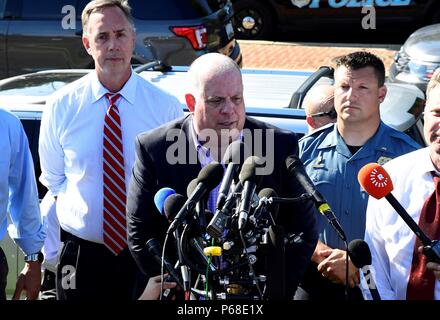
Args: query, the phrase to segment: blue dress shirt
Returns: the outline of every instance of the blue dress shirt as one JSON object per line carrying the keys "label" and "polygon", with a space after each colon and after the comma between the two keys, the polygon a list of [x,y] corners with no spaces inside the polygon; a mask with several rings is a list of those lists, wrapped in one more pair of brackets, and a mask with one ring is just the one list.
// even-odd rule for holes
{"label": "blue dress shirt", "polygon": [[[353,156],[338,131],[336,124],[329,124],[302,138],[299,142],[299,153],[308,174],[313,182],[329,203],[346,234],[348,242],[354,239],[363,239],[365,231],[366,213],[368,194],[360,188],[357,177],[359,170],[368,163],[375,162],[382,164],[398,156],[418,149],[420,146],[405,134],[393,129],[381,122],[376,133]],[[332,248],[345,249],[345,245],[323,216],[318,217],[321,241]]]}
{"label": "blue dress shirt", "polygon": [[[7,228],[11,237],[27,255],[40,251],[43,245],[45,234],[40,213],[39,206],[38,194],[32,157],[29,147],[26,135],[19,119],[7,111],[0,109],[0,149],[2,155],[0,159],[0,241],[5,236]],[[8,210],[13,224],[8,227],[7,214]]]}

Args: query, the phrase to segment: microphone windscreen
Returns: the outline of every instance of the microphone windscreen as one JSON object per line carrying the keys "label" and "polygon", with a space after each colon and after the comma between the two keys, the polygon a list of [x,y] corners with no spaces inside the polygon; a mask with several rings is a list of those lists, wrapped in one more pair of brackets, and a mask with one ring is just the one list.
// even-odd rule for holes
{"label": "microphone windscreen", "polygon": [[377,199],[380,199],[389,194],[393,189],[393,185],[390,176],[382,166],[376,163],[369,163],[360,169],[358,175],[358,179],[359,183],[366,192],[370,195]]}
{"label": "microphone windscreen", "polygon": [[212,162],[207,165],[201,169],[197,178],[198,182],[200,183],[204,183],[208,190],[211,190],[215,188],[221,181],[223,177],[224,170],[223,166],[219,163],[215,162]]}
{"label": "microphone windscreen", "polygon": [[196,187],[198,183],[198,179],[196,178],[194,179],[188,184],[186,192],[188,198],[189,198],[191,194],[192,194]]}
{"label": "microphone windscreen", "polygon": [[154,197],[154,201],[155,205],[159,212],[163,215],[164,213],[164,204],[166,199],[171,195],[177,193],[172,188],[164,187],[157,191]]}
{"label": "microphone windscreen", "polygon": [[[260,199],[264,197],[269,198],[274,197],[278,197],[278,195],[274,189],[270,188],[263,188],[258,194],[258,196]],[[279,204],[277,203],[271,203],[267,208],[271,213],[274,219],[276,220],[279,209]]]}
{"label": "microphone windscreen", "polygon": [[367,265],[371,265],[372,261],[371,252],[367,243],[363,240],[359,239],[356,239],[351,241],[348,245],[348,253],[352,262],[356,267],[357,268],[362,268]]}
{"label": "microphone windscreen", "polygon": [[257,168],[262,166],[264,162],[260,157],[256,156],[249,156],[244,162],[242,166],[242,168],[239,175],[239,179],[242,184],[246,181],[250,180],[256,182],[260,181],[258,180],[263,176],[257,176],[256,171]]}
{"label": "microphone windscreen", "polygon": [[236,141],[232,142],[227,148],[223,157],[223,163],[226,165],[230,163],[239,164],[243,164],[244,160],[249,156],[249,153],[247,149],[245,144],[241,141]]}
{"label": "microphone windscreen", "polygon": [[285,163],[287,169],[289,173],[293,173],[297,166],[303,165],[302,162],[297,155],[291,155],[286,158]]}
{"label": "microphone windscreen", "polygon": [[186,202],[186,198],[180,194],[176,193],[171,195],[165,200],[164,207],[164,213],[168,220],[170,221],[174,220],[174,218]]}

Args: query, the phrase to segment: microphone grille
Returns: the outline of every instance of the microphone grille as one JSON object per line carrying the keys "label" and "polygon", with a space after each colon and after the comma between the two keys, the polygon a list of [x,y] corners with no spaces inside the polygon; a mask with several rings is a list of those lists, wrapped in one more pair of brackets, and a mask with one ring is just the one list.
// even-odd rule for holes
{"label": "microphone grille", "polygon": [[359,239],[355,239],[350,242],[348,246],[348,253],[353,264],[358,268],[362,268],[367,265],[371,265],[372,261],[372,258],[370,249],[367,243],[363,240]]}
{"label": "microphone grille", "polygon": [[223,166],[219,163],[215,162],[211,162],[201,169],[197,178],[197,179],[199,183],[201,182],[205,183],[209,191],[210,191],[216,187],[221,181],[223,177],[224,170]]}
{"label": "microphone grille", "polygon": [[393,189],[393,185],[390,176],[382,166],[376,163],[370,163],[361,168],[358,174],[358,179],[359,183],[366,192],[370,195],[377,199],[380,199],[389,194]]}

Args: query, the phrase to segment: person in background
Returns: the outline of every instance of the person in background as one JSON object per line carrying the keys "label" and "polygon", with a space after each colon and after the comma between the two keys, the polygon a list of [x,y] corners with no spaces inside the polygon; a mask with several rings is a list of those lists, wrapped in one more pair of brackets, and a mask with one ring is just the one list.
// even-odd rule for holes
{"label": "person in background", "polygon": [[312,88],[307,94],[304,99],[303,103],[303,107],[305,111],[306,115],[306,119],[310,133],[317,129],[326,125],[332,123],[336,122],[336,117],[337,115],[334,106],[334,87],[330,85],[320,85]]}
{"label": "person in background", "polygon": [[[4,109],[0,109],[0,149],[2,153],[0,165],[0,241],[8,230],[10,236],[25,254],[25,266],[18,277],[13,299],[19,299],[24,290],[28,299],[37,299],[40,290],[41,274],[41,264],[44,259],[41,249],[46,235],[39,209],[39,202],[32,155],[30,151],[27,137],[19,119]],[[8,271],[8,266],[5,254],[0,247],[0,300],[6,300],[6,282]],[[8,228],[7,213],[9,212],[12,223]]]}
{"label": "person in background", "polygon": [[[354,52],[337,59],[334,75],[334,101],[337,118],[336,124],[323,127],[304,137],[299,142],[301,159],[304,163],[308,174],[320,193],[325,197],[340,223],[349,240],[363,239],[365,231],[365,216],[368,198],[368,194],[361,190],[357,177],[359,170],[366,164],[372,162],[384,163],[400,155],[416,150],[420,147],[407,135],[389,127],[380,120],[380,105],[386,97],[385,70],[383,62],[373,54],[366,52]],[[323,215],[319,215],[320,239],[312,257],[312,262],[298,291],[297,299],[346,299],[346,256],[345,245]],[[348,285],[352,289],[347,292],[349,299],[362,300],[362,294],[359,288],[359,271],[349,260]]]}
{"label": "person in background", "polygon": [[[423,254],[420,241],[388,202],[385,198],[378,200],[370,196],[366,216],[366,223],[365,240],[371,249],[373,274],[377,289],[382,299],[387,300],[440,300],[439,264],[428,262]],[[436,69],[428,84],[426,94],[427,98],[424,113],[424,138],[428,145],[427,147],[396,158],[384,165],[385,169],[389,174],[394,187],[392,193],[397,200],[430,239],[436,240],[440,239],[440,212],[439,208],[440,194],[440,101],[440,69]],[[363,295],[368,299],[372,298],[367,287]]]}
{"label": "person in background", "polygon": [[64,87],[49,98],[42,117],[39,147],[42,173],[40,180],[56,200],[56,211],[61,228],[60,235],[63,246],[57,267],[57,298],[82,300],[113,299],[119,300],[136,299],[144,288],[144,283],[135,286],[141,277],[127,245],[125,209],[126,197],[126,187],[129,183],[135,156],[134,143],[136,135],[149,130],[183,115],[182,106],[177,99],[151,84],[132,70],[131,60],[135,42],[135,31],[130,7],[126,0],[95,0],[88,3],[82,12],[83,44],[86,50],[94,59],[95,71]]}

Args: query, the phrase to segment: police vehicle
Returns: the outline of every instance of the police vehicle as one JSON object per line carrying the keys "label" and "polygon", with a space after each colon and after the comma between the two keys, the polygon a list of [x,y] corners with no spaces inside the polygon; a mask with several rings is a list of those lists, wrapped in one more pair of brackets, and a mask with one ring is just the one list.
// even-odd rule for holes
{"label": "police vehicle", "polygon": [[234,19],[235,31],[238,38],[247,39],[268,39],[276,30],[298,32],[305,30],[330,30],[339,31],[342,35],[355,31],[361,31],[366,29],[391,30],[402,32],[402,28],[416,28],[433,23],[440,22],[440,2],[433,0],[232,0],[235,14]]}

